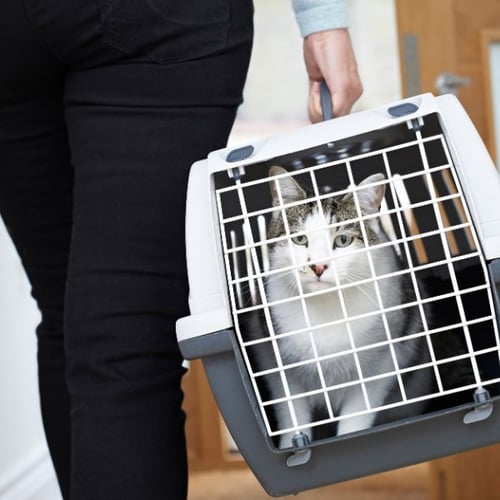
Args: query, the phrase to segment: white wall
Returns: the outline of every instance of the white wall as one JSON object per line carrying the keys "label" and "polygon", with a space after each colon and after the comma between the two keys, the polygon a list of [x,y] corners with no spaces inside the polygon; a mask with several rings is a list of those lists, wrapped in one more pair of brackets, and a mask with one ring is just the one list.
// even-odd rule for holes
{"label": "white wall", "polygon": [[[237,132],[244,133],[248,130],[257,134],[263,127],[271,133],[307,123],[306,107],[308,90],[308,82],[302,56],[302,42],[289,0],[255,0],[255,42],[249,73],[244,95],[245,101],[238,113]],[[353,110],[361,110],[391,102],[401,97],[401,90],[394,0],[348,0],[351,36],[358,63],[360,75],[364,85],[364,93]]]}
{"label": "white wall", "polygon": [[348,0],[350,19],[350,31],[358,63],[359,72],[364,85],[364,91],[363,95],[355,107],[355,110],[367,109],[400,99],[402,95],[400,73],[396,19],[394,0]]}
{"label": "white wall", "polygon": [[0,218],[0,500],[57,500],[58,493],[55,487],[53,471],[48,455],[40,417],[38,392],[36,380],[36,358],[35,327],[39,320],[39,313],[30,295],[30,287],[15,250]]}

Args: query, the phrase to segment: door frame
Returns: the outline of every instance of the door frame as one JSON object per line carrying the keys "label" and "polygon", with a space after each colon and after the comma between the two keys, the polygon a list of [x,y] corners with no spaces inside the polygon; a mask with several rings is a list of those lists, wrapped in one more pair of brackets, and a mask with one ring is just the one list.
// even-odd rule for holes
{"label": "door frame", "polygon": [[492,43],[500,43],[500,28],[496,29],[485,29],[481,30],[481,55],[483,71],[483,79],[484,95],[486,110],[486,118],[488,130],[488,134],[485,138],[485,142],[488,150],[498,168],[499,167],[500,145],[496,144],[496,138],[494,105],[493,92],[491,80],[491,67],[490,63],[489,50]]}

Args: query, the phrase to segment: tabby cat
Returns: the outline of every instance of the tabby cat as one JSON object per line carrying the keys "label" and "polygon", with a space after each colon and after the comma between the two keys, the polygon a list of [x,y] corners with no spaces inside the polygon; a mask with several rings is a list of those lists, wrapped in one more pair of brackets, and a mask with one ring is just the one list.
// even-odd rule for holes
{"label": "tabby cat", "polygon": [[[293,400],[294,413],[301,430],[312,440],[312,427],[306,426],[327,415],[328,406],[338,419],[336,434],[344,434],[368,428],[376,424],[417,414],[423,410],[423,403],[402,406],[386,411],[365,411],[403,399],[395,372],[395,358],[400,369],[428,362],[428,351],[422,337],[394,344],[393,350],[387,345],[372,345],[423,330],[417,307],[407,307],[380,314],[379,309],[398,306],[415,300],[414,288],[407,274],[386,277],[378,280],[378,290],[373,281],[357,284],[362,280],[388,275],[401,269],[401,262],[391,243],[380,248],[375,245],[389,241],[378,216],[359,222],[358,208],[363,216],[378,214],[385,192],[384,175],[379,173],[368,177],[359,184],[355,195],[351,192],[317,201],[281,167],[273,166],[269,172],[274,211],[268,227],[268,239],[283,237],[288,231],[291,236],[269,244],[270,273],[265,284],[274,333],[278,335],[295,332],[281,337],[277,345],[283,366],[292,365],[284,373],[291,396],[319,391]],[[431,392],[430,372],[420,369],[404,376],[404,386],[407,398]],[[275,415],[278,430],[293,426],[289,404],[276,404]],[[272,400],[286,396],[282,377],[268,378],[267,389]],[[291,447],[293,431],[281,435],[279,448]],[[384,374],[388,376],[366,382],[364,395],[359,379],[358,371],[364,379]],[[256,361],[263,367],[272,363],[269,352]],[[320,388],[342,385],[325,394]],[[278,208],[293,203],[286,209]]]}

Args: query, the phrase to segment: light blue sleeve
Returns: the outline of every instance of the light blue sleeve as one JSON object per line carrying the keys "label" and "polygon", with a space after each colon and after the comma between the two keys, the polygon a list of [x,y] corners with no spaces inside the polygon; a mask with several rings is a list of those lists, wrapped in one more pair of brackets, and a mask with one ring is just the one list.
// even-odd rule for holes
{"label": "light blue sleeve", "polygon": [[299,26],[301,34],[304,37],[312,33],[337,28],[344,28],[348,26],[348,21],[346,0],[291,0],[297,22]]}

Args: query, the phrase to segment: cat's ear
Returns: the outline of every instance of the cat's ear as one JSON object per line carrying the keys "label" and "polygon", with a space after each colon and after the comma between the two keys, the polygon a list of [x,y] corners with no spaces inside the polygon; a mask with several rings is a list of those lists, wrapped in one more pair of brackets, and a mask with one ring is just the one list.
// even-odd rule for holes
{"label": "cat's ear", "polygon": [[289,176],[278,179],[273,178],[276,176],[288,173],[285,169],[279,166],[272,166],[269,171],[270,182],[270,186],[273,202],[273,206],[280,206],[280,200],[276,183],[279,182],[279,189],[284,203],[296,201],[304,199],[307,197],[306,193],[294,179],[293,177]]}
{"label": "cat's ear", "polygon": [[[380,208],[383,199],[385,194],[385,184],[380,184],[374,186],[370,184],[378,183],[386,178],[382,173],[377,173],[366,178],[358,184],[358,187],[367,186],[366,188],[357,190],[357,195],[361,209],[364,213],[368,214],[377,212]],[[351,198],[353,194],[347,194],[344,198]]]}

